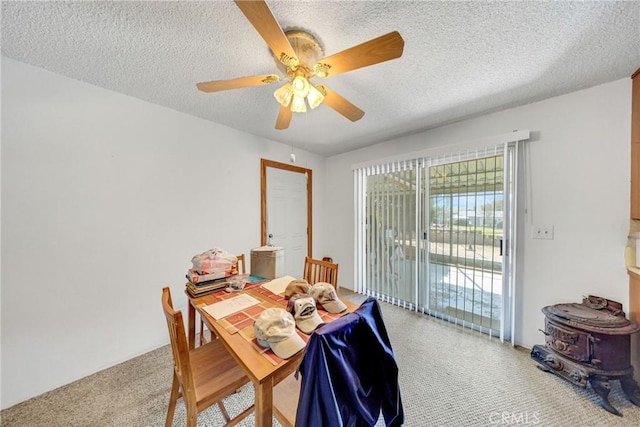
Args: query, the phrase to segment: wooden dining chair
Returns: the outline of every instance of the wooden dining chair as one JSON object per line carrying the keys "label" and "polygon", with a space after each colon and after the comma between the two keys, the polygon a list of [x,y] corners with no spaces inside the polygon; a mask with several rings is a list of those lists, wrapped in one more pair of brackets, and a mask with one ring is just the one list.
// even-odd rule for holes
{"label": "wooden dining chair", "polygon": [[250,381],[241,368],[218,339],[189,351],[182,313],[174,310],[169,288],[165,287],[162,291],[162,304],[169,332],[174,362],[174,370],[173,381],[165,426],[172,427],[177,400],[182,397],[185,403],[187,427],[195,427],[197,423],[197,415],[204,410],[217,403],[226,421],[225,427],[235,425],[255,410],[253,404],[234,418],[230,418],[222,399],[234,393],[243,386]]}
{"label": "wooden dining chair", "polygon": [[[237,255],[237,265],[238,273],[245,274],[246,272],[245,256],[243,252],[243,254]],[[200,328],[199,341],[199,345],[202,345],[210,340],[205,337],[205,330],[206,330],[202,316],[200,319]],[[210,338],[213,338],[213,333],[214,332],[210,331]]]}
{"label": "wooden dining chair", "polygon": [[338,288],[338,269],[339,265],[331,262],[314,259],[306,256],[303,273],[303,277],[308,283],[312,285],[318,282],[324,282],[332,284],[337,292]]}
{"label": "wooden dining chair", "polygon": [[273,390],[273,414],[283,427],[295,427],[295,423],[299,398],[301,381],[301,378],[296,379],[293,373],[275,386]]}

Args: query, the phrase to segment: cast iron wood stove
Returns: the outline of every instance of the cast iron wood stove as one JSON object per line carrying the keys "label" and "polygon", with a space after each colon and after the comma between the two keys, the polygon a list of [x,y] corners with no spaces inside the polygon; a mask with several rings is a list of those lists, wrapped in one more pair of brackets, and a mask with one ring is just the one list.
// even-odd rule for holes
{"label": "cast iron wood stove", "polygon": [[531,352],[532,359],[539,363],[542,370],[554,373],[571,382],[584,388],[588,381],[601,399],[601,407],[618,416],[623,416],[608,400],[611,380],[619,380],[625,394],[635,405],[640,406],[640,389],[633,378],[633,368],[631,364],[630,349],[631,344],[630,335],[640,331],[640,327],[627,319],[620,303],[594,296],[590,296],[581,303],[559,304],[545,307],[541,310],[545,315],[545,337],[546,345],[535,345]]}

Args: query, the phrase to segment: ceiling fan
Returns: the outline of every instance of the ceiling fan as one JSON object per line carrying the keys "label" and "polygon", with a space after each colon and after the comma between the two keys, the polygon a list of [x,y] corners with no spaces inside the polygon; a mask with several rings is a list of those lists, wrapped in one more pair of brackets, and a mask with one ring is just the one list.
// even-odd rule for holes
{"label": "ceiling fan", "polygon": [[[277,119],[275,128],[281,130],[289,127],[293,112],[306,112],[306,102],[312,109],[324,103],[351,121],[357,121],[363,117],[363,111],[340,95],[323,85],[314,85],[309,80],[314,77],[326,78],[400,57],[403,53],[404,41],[397,31],[391,32],[325,58],[322,46],[314,36],[302,30],[283,31],[264,0],[253,1],[235,0],[236,4],[266,42],[274,56],[279,62],[279,67],[286,75],[287,82],[274,92],[274,96],[281,105]],[[212,92],[271,84],[281,81],[277,74],[262,75],[198,83],[197,88],[204,92]]]}

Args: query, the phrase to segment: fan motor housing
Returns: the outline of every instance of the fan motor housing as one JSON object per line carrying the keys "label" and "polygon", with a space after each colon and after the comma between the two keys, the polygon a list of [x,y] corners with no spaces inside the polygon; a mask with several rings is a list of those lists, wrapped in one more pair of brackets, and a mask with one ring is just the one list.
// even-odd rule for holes
{"label": "fan motor housing", "polygon": [[[324,57],[324,48],[318,38],[304,30],[298,29],[289,29],[284,32],[301,65],[305,67],[308,75],[313,75],[312,67],[317,61]],[[280,59],[271,52],[278,67],[282,72],[288,75],[292,75],[295,70],[292,70],[281,62]]]}

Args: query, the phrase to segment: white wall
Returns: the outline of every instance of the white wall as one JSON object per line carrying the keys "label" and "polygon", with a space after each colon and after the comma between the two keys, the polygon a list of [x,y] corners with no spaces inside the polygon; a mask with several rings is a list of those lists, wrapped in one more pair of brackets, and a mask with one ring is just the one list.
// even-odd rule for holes
{"label": "white wall", "polygon": [[[1,407],[4,408],[168,343],[168,336],[160,305],[161,287],[170,285],[176,306],[185,310],[184,277],[193,255],[215,246],[239,253],[260,245],[260,157],[288,163],[290,147],[254,136],[4,58],[2,64],[2,384]],[[324,158],[297,150],[297,164],[314,170],[314,253],[322,242]]]}
{"label": "white wall", "polygon": [[[519,220],[526,223],[519,250],[520,279],[517,292],[518,308],[516,338],[518,344],[528,347],[544,342],[538,328],[544,328],[541,307],[561,302],[580,302],[584,295],[593,294],[619,301],[628,307],[628,281],[623,256],[629,219],[631,80],[624,79],[566,95],[476,118],[327,159],[325,192],[332,195],[334,205],[344,208],[326,210],[325,220],[331,225],[332,240],[326,244],[328,251],[341,260],[341,286],[348,287],[348,280],[354,277],[353,262],[343,262],[353,259],[353,185],[344,185],[353,182],[352,164],[448,145],[455,144],[524,129],[532,130],[533,137],[528,147],[528,171],[530,185],[525,198],[529,200],[527,215]],[[530,237],[531,223],[555,226],[555,240],[535,240]]]}

